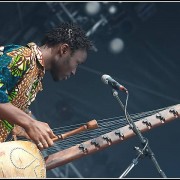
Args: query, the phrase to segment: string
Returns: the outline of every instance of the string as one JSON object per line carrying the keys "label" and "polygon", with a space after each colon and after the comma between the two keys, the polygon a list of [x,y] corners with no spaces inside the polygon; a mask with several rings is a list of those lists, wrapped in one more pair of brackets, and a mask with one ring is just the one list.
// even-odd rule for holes
{"label": "string", "polygon": [[[72,143],[77,144],[81,143],[81,141],[85,141],[86,140],[78,137],[82,137],[81,136],[85,137],[84,135],[80,135],[81,133],[79,135],[75,135],[69,140],[65,139],[67,140],[63,142],[58,142],[57,144],[62,146],[66,149],[68,146],[72,146]],[[149,115],[153,114],[159,111],[159,110],[163,110],[167,108],[168,107],[164,108],[163,108],[151,111],[145,113],[141,113],[141,115],[137,114],[136,114],[133,116],[131,117],[141,117],[141,118],[148,114]],[[107,132],[111,131],[113,129],[117,129],[117,125],[116,128],[112,127],[112,120],[111,123],[109,123],[111,126],[111,128],[108,127],[107,129],[106,127]],[[86,132],[86,139],[88,140],[90,137],[91,139],[95,137],[94,136],[93,137],[91,132],[90,135]],[[98,135],[102,133],[102,132],[105,133],[104,129],[102,130],[97,129],[99,130],[97,134],[96,132],[95,135]],[[111,119],[116,119],[117,117],[115,118],[109,118],[109,119],[113,120]],[[53,147],[50,151],[54,150]],[[136,119],[135,122],[139,120],[137,119]],[[107,123],[103,123],[106,125],[107,126]],[[81,140],[79,143],[78,140]],[[103,127],[101,124],[101,128]],[[128,122],[124,123],[127,124],[127,123]],[[122,123],[123,125],[125,124],[123,123]],[[127,100],[126,103],[127,105]],[[128,101],[128,98],[127,99]]]}
{"label": "string", "polygon": [[[131,115],[132,119],[136,118],[137,119],[142,118],[146,116],[150,115],[159,111],[166,109],[167,108],[163,108],[159,109],[146,112],[133,114]],[[120,120],[118,119],[124,119],[123,116],[121,116],[117,117],[109,118],[98,120],[97,121],[99,125],[106,125],[106,123],[109,124],[115,122]],[[80,123],[78,124],[72,125],[61,127],[51,129],[54,130],[52,131],[56,133],[64,131],[64,132],[74,128],[80,126],[84,125],[84,123]],[[122,124],[122,126],[126,124],[125,121],[121,121],[123,122],[118,122]]]}
{"label": "string", "polygon": [[[103,133],[105,133],[115,129],[117,129],[117,126],[116,128],[112,127],[112,124],[110,129],[110,127],[106,128],[106,132],[105,129],[105,127],[103,130],[99,130],[97,133],[93,134],[92,130],[90,133],[86,132],[85,134],[81,135],[81,133],[77,135],[74,135],[71,139],[67,139],[63,142],[61,141],[57,143],[57,144],[66,149],[66,148],[70,146],[70,147],[74,144],[72,143],[77,144],[79,144],[84,141],[86,140],[84,139],[89,140],[90,138],[92,139],[98,135],[101,135],[103,131]],[[146,114],[154,114],[154,112],[160,111],[158,110],[156,110],[154,111],[149,112],[151,113],[147,112],[149,113],[143,113]],[[52,150],[56,150],[56,148],[54,149],[52,147],[51,152]],[[82,136],[85,138],[78,138]],[[165,109],[167,108],[163,108],[160,110],[164,109]],[[136,116],[137,117],[138,117],[137,113]],[[137,119],[136,121],[138,121]],[[85,137],[86,135],[86,139]],[[142,118],[142,115],[141,116]]]}
{"label": "string", "polygon": [[[67,139],[61,141],[61,140],[54,143],[55,145],[46,149],[43,150],[44,153],[51,153],[59,148],[62,150],[81,143],[88,140],[95,138],[103,134],[105,134],[121,127],[123,127],[128,124],[126,118],[123,116],[119,116],[117,117],[107,118],[105,119],[97,120],[97,122],[99,126],[97,129],[91,130],[77,134],[67,138]],[[143,119],[143,118],[151,115],[168,108],[169,107],[167,107],[159,109],[145,112],[133,114],[132,113],[131,117],[134,122],[139,121],[139,119]],[[81,123],[77,124],[68,126],[60,127],[52,129],[55,134],[60,132],[63,133],[67,132],[83,125],[84,125],[84,123]],[[22,137],[18,137],[19,140],[24,140],[26,139]]]}

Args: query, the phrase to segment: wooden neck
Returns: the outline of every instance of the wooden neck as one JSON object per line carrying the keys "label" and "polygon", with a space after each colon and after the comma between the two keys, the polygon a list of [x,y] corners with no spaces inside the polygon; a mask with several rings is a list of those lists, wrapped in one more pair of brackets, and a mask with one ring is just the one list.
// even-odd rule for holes
{"label": "wooden neck", "polygon": [[[63,165],[80,158],[86,156],[104,149],[105,148],[109,147],[114,144],[122,142],[127,139],[131,137],[135,136],[135,134],[132,129],[129,128],[129,125],[127,125],[123,127],[110,132],[100,136],[94,139],[89,140],[83,143],[61,151],[50,155],[46,157],[45,156],[46,169],[49,170]],[[149,116],[138,121],[135,124],[141,132],[144,132],[152,129],[153,128],[164,124],[180,117],[180,105],[176,105],[169,108],[151,116]]]}

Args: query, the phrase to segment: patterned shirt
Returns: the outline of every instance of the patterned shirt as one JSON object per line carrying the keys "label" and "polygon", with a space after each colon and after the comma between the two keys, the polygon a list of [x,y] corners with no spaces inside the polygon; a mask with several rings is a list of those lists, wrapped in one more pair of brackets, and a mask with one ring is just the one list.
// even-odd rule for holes
{"label": "patterned shirt", "polygon": [[[27,111],[29,106],[31,102],[35,100],[36,95],[39,90],[42,90],[42,85],[41,81],[45,73],[44,62],[43,63],[42,53],[39,47],[34,43],[32,42],[27,44],[27,46],[14,45],[2,46],[0,48],[0,103],[4,103],[11,102],[12,104],[25,112]],[[4,120],[0,120],[0,142],[5,141],[9,133],[13,128],[13,124],[8,123],[8,121]]]}

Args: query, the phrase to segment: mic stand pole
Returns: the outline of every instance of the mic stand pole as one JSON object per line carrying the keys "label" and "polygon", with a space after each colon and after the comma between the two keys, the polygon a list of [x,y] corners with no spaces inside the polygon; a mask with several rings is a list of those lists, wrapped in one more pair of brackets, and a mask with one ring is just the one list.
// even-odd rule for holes
{"label": "mic stand pole", "polygon": [[[144,147],[142,150],[138,147],[135,147],[135,149],[139,152],[138,156],[134,159],[133,160],[131,164],[129,166],[119,178],[125,177],[130,170],[138,163],[138,159],[144,154],[149,156],[153,162],[161,177],[166,178],[168,178],[167,177],[163,171],[161,169],[156,159],[154,154],[151,149],[148,143],[148,140],[142,136],[142,135],[141,131],[137,128],[135,124],[128,113],[129,112],[126,112],[127,116],[126,116],[131,124],[130,123],[130,127],[139,138],[141,142]],[[118,93],[113,87],[112,91],[113,95],[117,100],[123,110],[124,112],[125,110],[124,106],[123,104],[118,96]],[[128,93],[127,90],[126,93]]]}

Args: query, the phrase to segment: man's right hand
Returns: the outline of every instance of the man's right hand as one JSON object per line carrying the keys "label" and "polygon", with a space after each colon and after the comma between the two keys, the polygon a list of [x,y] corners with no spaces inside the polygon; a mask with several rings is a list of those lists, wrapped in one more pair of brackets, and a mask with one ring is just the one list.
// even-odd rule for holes
{"label": "man's right hand", "polygon": [[41,150],[45,148],[47,148],[51,146],[53,146],[54,143],[52,139],[56,137],[56,136],[53,132],[52,130],[47,123],[41,122],[42,121],[33,120],[29,125],[24,127],[24,128],[26,132],[30,138],[30,139],[34,141],[34,142],[38,147]]}
{"label": "man's right hand", "polygon": [[0,119],[4,119],[8,121],[9,123],[13,125],[13,124],[21,126],[25,131],[32,141],[34,141],[40,150],[47,148],[53,145],[52,137],[53,138],[57,137],[55,135],[47,123],[42,122],[34,119],[21,110],[10,103],[0,103]]}

